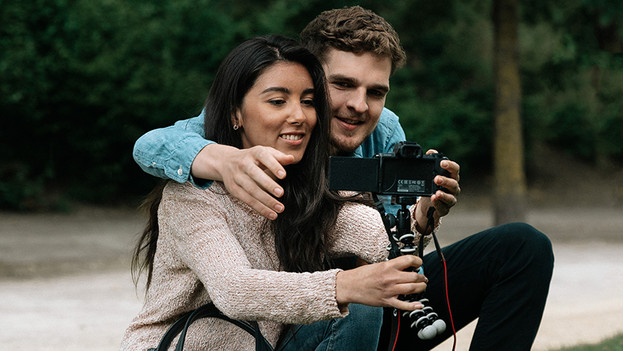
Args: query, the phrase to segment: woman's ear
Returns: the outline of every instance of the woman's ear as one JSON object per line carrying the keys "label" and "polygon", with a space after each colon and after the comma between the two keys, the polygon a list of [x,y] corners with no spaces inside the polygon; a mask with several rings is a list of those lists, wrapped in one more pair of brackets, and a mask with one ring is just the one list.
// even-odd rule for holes
{"label": "woman's ear", "polygon": [[242,116],[242,114],[240,108],[237,108],[235,112],[232,116],[232,125],[234,130],[237,130],[243,126],[242,121],[243,121]]}

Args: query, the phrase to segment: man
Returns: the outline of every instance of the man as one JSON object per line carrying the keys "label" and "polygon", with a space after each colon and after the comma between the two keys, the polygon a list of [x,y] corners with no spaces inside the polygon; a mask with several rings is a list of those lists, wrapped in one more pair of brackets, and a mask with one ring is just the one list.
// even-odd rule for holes
{"label": "man", "polygon": [[[550,241],[541,233],[526,224],[513,224],[495,228],[476,234],[443,249],[448,265],[441,264],[436,253],[425,255],[423,266],[429,281],[426,295],[434,309],[448,325],[446,333],[431,340],[420,340],[406,318],[400,329],[396,350],[411,349],[430,349],[454,333],[452,327],[459,329],[478,317],[479,321],[470,347],[475,350],[529,350],[539,327],[553,269],[553,257]],[[383,106],[389,89],[389,76],[404,64],[405,56],[396,33],[384,19],[372,12],[357,6],[323,12],[302,31],[301,40],[322,62],[328,82],[332,111],[332,154],[372,157],[375,153],[390,152],[396,142],[405,140],[405,135],[395,114]],[[266,218],[274,219],[284,210],[279,198],[284,191],[272,177],[281,178],[286,176],[283,166],[293,162],[291,158],[271,148],[256,148],[241,150],[203,140],[203,115],[191,119],[177,122],[174,126],[149,132],[137,141],[134,152],[135,161],[148,173],[181,182],[190,181],[200,188],[212,180],[222,181],[230,192]],[[429,198],[421,198],[411,211],[417,233],[425,235],[431,232],[426,215],[428,208],[434,207],[435,228],[454,204],[459,193],[459,165],[447,159],[440,165],[450,173],[450,177],[436,176],[435,183],[449,192],[438,191]],[[444,288],[447,274],[452,324]],[[386,347],[388,339],[386,334],[380,343],[380,350]]]}

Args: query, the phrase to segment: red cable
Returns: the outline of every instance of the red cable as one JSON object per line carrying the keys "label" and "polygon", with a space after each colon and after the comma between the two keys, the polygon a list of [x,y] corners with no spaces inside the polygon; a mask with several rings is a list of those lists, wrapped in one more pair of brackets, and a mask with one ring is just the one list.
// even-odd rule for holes
{"label": "red cable", "polygon": [[397,326],[395,340],[392,349],[394,351],[396,347],[396,345],[398,341],[398,339],[400,327],[401,316],[399,311],[397,311]]}
{"label": "red cable", "polygon": [[449,295],[448,290],[448,273],[446,261],[444,257],[440,252],[443,265],[444,269],[444,275],[445,289],[446,299],[449,315],[449,317],[453,334],[454,341],[453,342],[453,346],[452,350],[455,350],[456,346],[457,338],[451,310]]}

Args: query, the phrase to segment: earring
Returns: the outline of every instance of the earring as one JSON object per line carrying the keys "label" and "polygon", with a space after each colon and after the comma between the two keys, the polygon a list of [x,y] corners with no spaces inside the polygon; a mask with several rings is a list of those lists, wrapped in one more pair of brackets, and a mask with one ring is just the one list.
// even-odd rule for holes
{"label": "earring", "polygon": [[234,124],[233,126],[233,130],[235,130],[235,131],[239,129],[239,128],[238,124]]}

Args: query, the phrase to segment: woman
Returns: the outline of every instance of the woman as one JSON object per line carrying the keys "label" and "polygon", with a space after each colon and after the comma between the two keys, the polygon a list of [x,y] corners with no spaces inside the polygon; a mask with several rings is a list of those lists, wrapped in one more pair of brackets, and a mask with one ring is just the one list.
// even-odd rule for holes
{"label": "woman", "polygon": [[[282,179],[284,212],[272,223],[229,194],[221,183],[215,182],[206,189],[199,189],[190,184],[168,183],[151,204],[150,222],[140,241],[134,259],[135,266],[148,272],[145,306],[126,331],[121,349],[142,350],[156,346],[167,328],[184,313],[211,301],[223,313],[234,319],[259,321],[261,333],[274,346],[281,350],[325,349],[330,342],[335,349],[376,350],[382,315],[380,306],[393,306],[408,311],[422,305],[398,300],[397,295],[423,292],[426,279],[420,274],[403,271],[409,267],[419,268],[421,261],[417,257],[406,256],[386,262],[387,235],[378,213],[368,206],[346,200],[328,190],[326,180],[329,140],[329,112],[323,70],[315,57],[292,40],[276,36],[249,39],[232,51],[220,66],[206,102],[206,137],[219,143],[266,152],[280,151],[292,157],[292,163],[286,167],[287,175]],[[254,350],[254,339],[236,326],[220,320],[208,319],[195,326],[185,345],[187,350]],[[328,268],[328,259],[354,254],[370,264],[347,271]]]}

